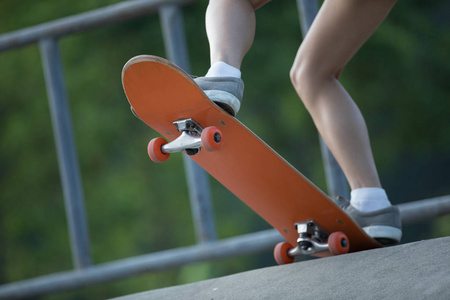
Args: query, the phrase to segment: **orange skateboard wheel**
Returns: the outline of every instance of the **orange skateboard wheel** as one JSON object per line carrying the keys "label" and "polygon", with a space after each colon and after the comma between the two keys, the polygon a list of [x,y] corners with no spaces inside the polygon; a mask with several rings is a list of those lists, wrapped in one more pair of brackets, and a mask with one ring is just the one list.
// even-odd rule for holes
{"label": "orange skateboard wheel", "polygon": [[162,150],[162,146],[166,144],[167,144],[167,142],[164,138],[160,137],[158,138],[152,139],[149,143],[147,148],[150,159],[154,162],[158,163],[166,161],[169,158],[170,154],[168,153],[163,153]]}
{"label": "orange skateboard wheel", "polygon": [[293,263],[295,261],[295,257],[289,255],[288,252],[292,247],[289,243],[285,242],[281,242],[276,245],[274,249],[274,257],[277,263],[280,265]]}
{"label": "orange skateboard wheel", "polygon": [[201,138],[202,146],[209,152],[216,151],[220,149],[223,145],[223,139],[221,131],[216,127],[215,126],[211,126],[204,129],[201,134]]}
{"label": "orange skateboard wheel", "polygon": [[350,244],[350,243],[347,236],[342,232],[333,232],[329,237],[328,239],[329,251],[334,255],[344,254],[349,252]]}

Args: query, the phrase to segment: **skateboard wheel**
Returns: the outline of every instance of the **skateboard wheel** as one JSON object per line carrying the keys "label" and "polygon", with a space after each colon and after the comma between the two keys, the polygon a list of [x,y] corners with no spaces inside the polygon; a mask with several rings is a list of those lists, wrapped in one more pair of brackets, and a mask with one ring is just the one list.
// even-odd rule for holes
{"label": "skateboard wheel", "polygon": [[201,139],[202,145],[208,152],[216,151],[220,149],[222,147],[223,143],[223,139],[221,131],[216,127],[212,126],[213,127],[208,127],[203,130],[201,135]]}
{"label": "skateboard wheel", "polygon": [[295,257],[289,255],[288,251],[293,247],[288,243],[286,242],[281,242],[276,245],[274,249],[274,257],[277,263],[280,265],[292,263],[295,261]]}
{"label": "skateboard wheel", "polygon": [[344,254],[349,252],[350,244],[347,236],[342,232],[333,232],[329,237],[328,239],[329,251],[334,255]]}
{"label": "skateboard wheel", "polygon": [[166,161],[169,158],[170,154],[168,153],[163,153],[162,150],[162,146],[168,143],[167,142],[164,138],[159,137],[161,138],[157,138],[153,139],[149,142],[147,150],[148,150],[148,154],[151,160],[154,162],[158,163]]}

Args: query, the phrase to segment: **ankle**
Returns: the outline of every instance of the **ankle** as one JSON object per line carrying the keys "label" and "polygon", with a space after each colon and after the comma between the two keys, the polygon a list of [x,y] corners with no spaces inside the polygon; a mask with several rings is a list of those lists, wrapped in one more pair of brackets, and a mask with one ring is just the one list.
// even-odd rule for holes
{"label": "ankle", "polygon": [[391,206],[391,204],[386,193],[384,189],[380,188],[375,188],[369,187],[371,188],[362,188],[356,189],[351,191],[351,198],[350,202],[353,207],[360,211],[365,212],[369,212],[379,210]]}
{"label": "ankle", "polygon": [[216,61],[210,68],[205,76],[206,77],[230,77],[241,78],[241,71],[238,69],[222,61]]}

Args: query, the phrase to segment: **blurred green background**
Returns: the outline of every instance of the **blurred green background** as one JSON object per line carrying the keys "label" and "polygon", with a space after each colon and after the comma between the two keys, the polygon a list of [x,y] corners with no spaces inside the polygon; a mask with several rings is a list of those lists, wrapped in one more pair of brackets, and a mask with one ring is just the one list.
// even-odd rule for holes
{"label": "blurred green background", "polygon": [[[158,15],[154,15],[62,38],[60,46],[83,183],[93,260],[95,264],[177,247],[192,245],[195,241],[181,155],[174,155],[166,164],[156,165],[147,158],[146,143],[158,134],[131,116],[120,78],[122,67],[129,58],[141,54],[165,55]],[[365,116],[382,182],[392,202],[396,204],[450,194],[450,30],[450,1],[399,1],[389,17],[344,70],[341,81],[356,101]],[[38,45],[33,45],[0,54],[0,284],[72,269],[72,265],[65,213],[40,55]],[[257,11],[256,42],[241,66],[246,89],[239,119],[321,188],[326,189],[317,134],[312,121],[290,83],[289,70],[302,39],[295,0],[273,2]],[[275,264],[270,251],[261,254],[192,265],[177,269],[132,278],[43,297],[39,299],[100,299],[211,278]],[[0,4],[0,34],[112,4],[118,0],[42,1],[25,1],[3,0]],[[219,238],[224,238],[271,228],[262,220],[211,177],[210,181]],[[183,8],[192,74],[203,75],[209,67],[209,51],[203,19],[207,1],[200,1]],[[403,243],[450,235],[450,217],[405,227]]]}

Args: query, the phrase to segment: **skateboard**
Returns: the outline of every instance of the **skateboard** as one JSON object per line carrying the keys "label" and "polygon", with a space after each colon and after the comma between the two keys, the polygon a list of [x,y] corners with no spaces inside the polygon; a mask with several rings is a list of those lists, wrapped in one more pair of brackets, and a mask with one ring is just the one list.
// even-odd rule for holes
{"label": "skateboard", "polygon": [[151,159],[156,162],[164,162],[172,153],[185,152],[205,170],[282,234],[286,241],[275,246],[274,253],[275,259],[279,264],[292,263],[297,255],[312,255],[322,257],[382,247],[379,243],[370,237],[325,194],[244,125],[212,102],[207,97],[191,77],[180,68],[169,61],[156,56],[142,55],[133,58],[126,63],[122,72],[122,84],[130,105],[136,116],[164,137],[154,138],[148,145],[148,152]]}

